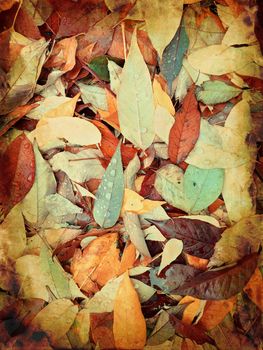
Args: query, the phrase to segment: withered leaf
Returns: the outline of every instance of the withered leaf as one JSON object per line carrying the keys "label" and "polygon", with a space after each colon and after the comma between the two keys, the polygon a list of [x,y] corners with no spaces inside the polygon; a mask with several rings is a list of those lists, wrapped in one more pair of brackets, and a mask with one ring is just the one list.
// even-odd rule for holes
{"label": "withered leaf", "polygon": [[157,221],[148,219],[151,223],[155,225],[167,239],[176,238],[182,240],[184,244],[183,250],[187,253],[201,258],[208,259],[213,255],[215,243],[220,239],[223,229],[210,224],[204,221],[194,219],[180,218],[173,219],[162,221]]}
{"label": "withered leaf", "polygon": [[242,290],[249,280],[256,268],[258,259],[258,253],[254,253],[247,256],[240,260],[234,265],[232,265],[221,268],[206,271],[191,279],[191,281],[185,283],[175,290],[173,292],[183,295],[190,295],[201,299],[212,300],[216,300],[227,299],[237,294]]}

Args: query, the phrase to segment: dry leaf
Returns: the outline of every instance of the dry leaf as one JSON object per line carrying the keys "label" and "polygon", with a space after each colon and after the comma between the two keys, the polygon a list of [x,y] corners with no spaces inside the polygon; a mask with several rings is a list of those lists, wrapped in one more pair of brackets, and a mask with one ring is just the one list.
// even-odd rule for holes
{"label": "dry leaf", "polygon": [[168,241],[165,245],[163,250],[162,257],[160,265],[158,272],[158,276],[162,270],[166,267],[180,255],[183,249],[183,241],[179,240],[175,238],[173,238],[169,240]]}

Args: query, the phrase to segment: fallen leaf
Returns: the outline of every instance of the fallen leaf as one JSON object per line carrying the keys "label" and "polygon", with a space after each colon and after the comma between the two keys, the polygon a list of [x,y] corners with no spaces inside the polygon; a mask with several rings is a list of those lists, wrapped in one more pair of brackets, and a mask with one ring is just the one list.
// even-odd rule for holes
{"label": "fallen leaf", "polygon": [[233,297],[227,300],[208,300],[206,303],[203,314],[201,318],[198,323],[201,326],[206,330],[208,330],[212,329],[222,322],[222,321],[225,317],[233,308],[236,302],[236,297]]}
{"label": "fallen leaf", "polygon": [[46,207],[45,202],[45,196],[56,193],[56,186],[57,186],[55,178],[50,166],[43,158],[35,142],[34,144],[34,151],[36,167],[35,174],[35,179],[32,187],[25,197],[21,203],[21,208],[24,216],[28,222],[36,224],[41,225],[47,216],[49,211]]}
{"label": "fallen leaf", "polygon": [[169,139],[168,151],[170,159],[174,163],[179,163],[185,160],[185,159],[189,153],[193,148],[199,136],[200,120],[200,114],[194,92],[193,86],[185,98],[183,102],[181,110],[176,114],[176,118],[173,126],[170,132]]}
{"label": "fallen leaf", "polygon": [[[146,23],[146,29],[153,45],[157,51],[161,60],[165,48],[171,41],[180,24],[182,14],[183,10],[183,1],[179,0],[176,4],[170,0],[164,4],[159,0],[154,2],[150,2],[150,1],[146,3],[140,0],[141,1],[137,1],[135,5],[129,13],[128,19],[140,20],[144,19]],[[156,17],[156,13],[160,14]],[[162,27],[162,30],[159,28]]]}
{"label": "fallen leaf", "polygon": [[186,218],[178,218],[161,221],[148,220],[157,227],[164,236],[168,239],[175,238],[183,242],[183,251],[194,256],[208,259],[213,255],[215,243],[220,239],[221,235],[222,229],[200,220]]}
{"label": "fallen leaf", "polygon": [[26,104],[30,99],[33,95],[36,87],[36,83],[41,71],[42,66],[44,62],[46,49],[48,44],[44,39],[40,39],[29,44],[22,48],[20,52],[9,71],[7,75],[7,81],[8,87],[1,92],[0,99],[1,103],[0,114],[4,114],[8,113],[13,110],[17,106]]}
{"label": "fallen leaf", "polygon": [[178,75],[181,69],[184,56],[188,48],[189,41],[184,25],[182,21],[178,27],[177,31],[173,33],[173,37],[169,44],[165,49],[160,63],[160,69],[162,74],[167,81],[170,95],[172,94],[173,90],[173,83],[175,79]]}
{"label": "fallen leaf", "polygon": [[174,117],[168,112],[166,108],[162,107],[161,105],[157,105],[155,109],[154,120],[154,126],[156,135],[163,141],[168,145],[169,141],[169,135],[175,121]]}
{"label": "fallen leaf", "polygon": [[[259,248],[262,244],[263,236],[262,230],[263,226],[263,215],[255,215],[250,217],[244,218],[238,222],[234,225],[228,228],[224,231],[220,240],[216,243],[215,247],[215,251],[209,262],[209,266],[219,266],[223,264],[229,264],[233,263],[242,258],[250,252],[257,252]],[[249,232],[249,235],[246,233]]]}
{"label": "fallen leaf", "polygon": [[261,67],[262,63],[259,59],[261,55],[259,46],[255,45],[246,47],[229,47],[223,44],[219,45],[211,45],[200,49],[192,53],[188,57],[188,61],[195,69],[199,70],[203,73],[215,75],[220,75],[235,72],[238,74],[243,75],[251,76],[259,78],[261,77]]}
{"label": "fallen leaf", "polygon": [[118,274],[120,275],[127,271],[128,269],[132,268],[135,262],[136,258],[136,249],[134,245],[131,242],[127,244],[126,245],[124,249],[120,264],[119,272]]}
{"label": "fallen leaf", "polygon": [[25,134],[21,134],[12,141],[5,152],[0,159],[0,166],[1,170],[0,181],[0,204],[5,215],[18,203],[23,199],[30,190],[35,180],[35,158],[32,144],[28,139]]}
{"label": "fallen leaf", "polygon": [[244,291],[255,304],[259,307],[262,312],[263,309],[263,282],[262,275],[259,269],[260,268],[257,268],[247,284],[244,289]]}
{"label": "fallen leaf", "polygon": [[91,330],[92,338],[96,344],[101,348],[99,349],[111,349],[115,348],[113,333],[112,331],[113,317],[112,313],[93,313],[90,315],[91,321]]}
{"label": "fallen leaf", "polygon": [[49,1],[45,0],[44,1],[40,3],[36,0],[31,1],[29,0],[25,0],[24,2],[23,0],[22,8],[26,10],[30,15],[33,19],[36,25],[39,26],[43,25],[51,14],[53,10],[53,8]]}
{"label": "fallen leaf", "polygon": [[158,273],[158,276],[162,270],[166,267],[180,255],[183,249],[183,243],[182,241],[175,238],[171,238],[173,239],[169,239],[167,243],[165,245],[163,251],[160,265]]}
{"label": "fallen leaf", "polygon": [[41,310],[32,321],[31,325],[46,333],[49,337],[52,343],[60,338],[67,333],[73,323],[76,316],[78,312],[78,306],[73,304],[70,300],[64,299],[59,299],[53,301]]}
{"label": "fallen leaf", "polygon": [[83,309],[78,312],[74,321],[71,327],[67,333],[67,335],[69,338],[70,344],[75,348],[82,348],[88,345],[89,341],[90,331],[90,314],[88,310],[87,309]]}
{"label": "fallen leaf", "polygon": [[35,136],[40,149],[45,149],[52,148],[53,143],[60,139],[66,139],[70,143],[74,145],[87,145],[98,144],[101,139],[101,135],[99,131],[93,124],[86,120],[78,118],[66,117],[54,117],[52,118],[46,118],[42,119],[37,125],[35,132]]}
{"label": "fallen leaf", "polygon": [[126,212],[123,216],[123,220],[125,229],[129,235],[129,238],[136,248],[143,256],[150,257],[150,253],[146,244],[144,234],[141,228],[141,226],[139,218],[137,214]]}
{"label": "fallen leaf", "polygon": [[145,345],[146,339],[146,324],[141,309],[140,301],[132,283],[129,278],[128,273],[126,273],[119,287],[116,297],[114,307],[114,311],[113,332],[114,336],[115,344],[117,348],[128,349],[141,349]]}
{"label": "fallen leaf", "polygon": [[201,118],[200,131],[200,135],[193,149],[185,160],[189,164],[193,165],[197,167],[206,169],[217,168],[224,168],[222,169],[237,167],[246,163],[250,160],[251,156],[247,146],[244,141],[243,137],[231,128],[215,125],[211,125],[205,120]]}
{"label": "fallen leaf", "polygon": [[120,128],[123,135],[137,147],[141,148],[144,150],[150,146],[154,138],[154,127],[153,123],[154,115],[154,104],[152,88],[149,71],[138,46],[137,41],[137,30],[135,30],[132,39],[130,50],[121,75],[121,84],[117,96],[117,103],[119,115]]}
{"label": "fallen leaf", "polygon": [[172,115],[176,114],[175,113],[175,110],[172,102],[170,97],[163,89],[159,81],[155,78],[154,77],[153,84],[153,90],[155,105],[158,106],[158,105],[164,108]]}
{"label": "fallen leaf", "polygon": [[245,256],[245,257],[237,262],[236,264],[213,270],[206,271],[193,278],[190,282],[186,282],[173,292],[183,295],[189,295],[200,299],[213,300],[227,299],[239,293],[247,283],[255,270],[257,265],[258,253]]}
{"label": "fallen leaf", "polygon": [[1,256],[5,257],[4,256],[16,259],[22,255],[26,246],[26,232],[25,228],[24,219],[21,211],[21,207],[18,203],[18,205],[14,206],[8,214],[0,225],[0,248]]}
{"label": "fallen leaf", "polygon": [[91,104],[94,109],[96,110],[98,109],[106,111],[108,108],[107,97],[105,89],[99,86],[95,85],[89,85],[85,83],[79,81],[78,85],[81,92],[81,96],[84,103],[87,104]]}
{"label": "fallen leaf", "polygon": [[124,182],[122,164],[121,156],[120,151],[120,142],[105,172],[103,176],[102,181],[96,193],[96,198],[93,211],[94,218],[98,224],[102,227],[107,228],[113,226],[116,222],[120,214],[124,192]]}
{"label": "fallen leaf", "polygon": [[191,325],[198,316],[198,318],[200,317],[200,313],[202,313],[204,308],[206,304],[206,301],[202,301],[199,299],[189,296],[185,296],[180,300],[179,305],[188,304],[183,312],[183,317],[182,319],[183,323]]}
{"label": "fallen leaf", "polygon": [[222,81],[218,80],[219,81],[216,80],[212,81],[205,81],[197,91],[196,96],[197,100],[202,102],[205,104],[211,105],[228,101],[233,98],[239,95],[242,91],[241,89],[227,84]]}

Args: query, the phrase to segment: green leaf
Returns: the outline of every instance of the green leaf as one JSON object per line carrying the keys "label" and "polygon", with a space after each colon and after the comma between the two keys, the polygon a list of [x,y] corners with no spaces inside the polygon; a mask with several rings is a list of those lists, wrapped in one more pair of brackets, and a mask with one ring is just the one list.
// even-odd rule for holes
{"label": "green leaf", "polygon": [[52,281],[49,286],[51,290],[58,298],[62,298],[73,299],[77,297],[85,297],[81,292],[73,280],[67,276],[64,270],[56,260],[52,258],[52,255],[48,248],[44,245],[42,245],[40,253],[40,263],[41,269],[45,275],[45,273],[50,276],[50,281]]}
{"label": "green leaf", "polygon": [[122,72],[120,88],[117,94],[118,111],[120,125],[120,129],[125,138],[132,142],[135,146],[144,150],[150,146],[153,141],[155,135],[154,128],[154,103],[152,87],[149,71],[138,46],[137,41],[136,30],[135,30],[132,37],[130,50]]}
{"label": "green leaf", "polygon": [[108,110],[108,106],[107,101],[105,89],[101,87],[94,85],[90,85],[86,84],[83,82],[78,82],[78,85],[80,89],[82,98],[84,103],[86,104],[90,103],[94,109],[98,108],[104,110]]}
{"label": "green leaf", "polygon": [[170,164],[168,164],[157,171],[154,187],[167,202],[175,207],[190,213],[196,213],[207,207],[209,205],[218,197],[221,192],[223,184],[224,174],[223,169],[202,169],[189,165],[185,173],[184,173],[182,169],[177,166]]}
{"label": "green leaf", "polygon": [[96,193],[96,198],[94,206],[93,215],[96,222],[102,227],[107,228],[113,226],[116,222],[118,220],[121,209],[124,192],[124,180],[122,164],[120,148],[120,142],[104,174],[100,185]]}
{"label": "green leaf", "polygon": [[201,169],[191,165],[189,165],[185,172],[184,179],[184,192],[188,207],[191,212],[198,212],[203,209],[207,207],[217,199],[220,194],[222,190],[224,179],[224,169]]}
{"label": "green leaf", "polygon": [[47,216],[49,212],[46,206],[45,201],[46,196],[56,193],[56,186],[57,186],[55,178],[51,168],[47,161],[44,160],[37,146],[36,142],[34,142],[34,150],[36,166],[35,180],[33,185],[31,189],[27,194],[21,203],[21,208],[24,216],[28,222],[33,223],[40,225],[44,221]]}
{"label": "green leaf", "polygon": [[107,56],[101,56],[93,59],[88,65],[98,76],[101,79],[108,82],[109,80],[108,60]]}
{"label": "green leaf", "polygon": [[169,45],[165,48],[160,66],[161,72],[167,81],[170,92],[172,92],[172,83],[179,73],[181,69],[184,56],[189,44],[189,40],[183,24],[181,24],[178,29],[175,35]]}
{"label": "green leaf", "polygon": [[201,88],[198,89],[196,93],[197,100],[202,102],[205,104],[209,104],[211,105],[226,102],[240,94],[242,91],[241,89],[227,84],[222,81],[207,81],[202,84]]}

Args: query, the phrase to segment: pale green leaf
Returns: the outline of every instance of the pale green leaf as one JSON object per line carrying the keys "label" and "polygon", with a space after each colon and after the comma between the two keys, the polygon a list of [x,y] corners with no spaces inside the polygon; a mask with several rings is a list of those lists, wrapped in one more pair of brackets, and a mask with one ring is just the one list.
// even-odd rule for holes
{"label": "pale green leaf", "polygon": [[189,165],[186,170],[184,177],[184,190],[186,202],[190,212],[198,212],[201,210],[206,208],[217,199],[220,194],[222,190],[224,179],[224,169],[201,169],[191,165]]}
{"label": "pale green leaf", "polygon": [[141,148],[144,150],[150,146],[154,138],[154,101],[151,80],[149,71],[138,46],[137,41],[136,30],[135,30],[132,37],[130,50],[121,75],[121,84],[117,96],[118,112],[120,127],[122,134],[137,147]]}
{"label": "pale green leaf", "polygon": [[33,223],[40,225],[45,219],[49,212],[46,206],[45,201],[46,196],[52,194],[56,193],[56,186],[57,186],[54,174],[53,174],[52,170],[47,161],[44,160],[35,142],[34,144],[34,148],[36,167],[35,180],[33,185],[31,189],[27,194],[21,203],[21,208],[24,216],[28,222]]}
{"label": "pale green leaf", "polygon": [[96,109],[108,110],[108,107],[106,93],[104,88],[94,85],[89,85],[82,82],[78,82],[78,86],[79,86],[81,92],[81,96],[85,104],[89,103]]}
{"label": "pale green leaf", "polygon": [[139,156],[138,158],[137,153],[132,160],[129,163],[125,170],[124,174],[125,188],[127,188],[135,191],[135,181],[137,172],[140,170],[140,165],[141,167]]}
{"label": "pale green leaf", "polygon": [[42,245],[40,253],[40,262],[41,270],[45,273],[50,276],[50,280],[52,283],[48,285],[50,289],[58,298],[62,298],[73,299],[77,297],[85,297],[80,291],[73,279],[68,277],[63,269],[56,259],[56,258],[53,259],[51,253],[48,248],[44,245]]}
{"label": "pale green leaf", "polygon": [[75,205],[67,199],[64,197],[56,193],[57,194],[53,194],[46,196],[45,200],[45,204],[48,209],[48,212],[53,216],[62,216],[72,214],[82,213],[83,211],[81,208]]}
{"label": "pale green leaf", "polygon": [[89,310],[85,309],[81,309],[78,313],[70,329],[67,334],[68,337],[72,348],[77,349],[85,349],[88,343],[89,343],[90,321],[90,314]]}
{"label": "pale green leaf", "polygon": [[209,104],[211,105],[228,101],[234,97],[238,96],[242,91],[241,89],[227,84],[222,81],[207,81],[202,84],[201,88],[198,89],[196,93],[197,100],[202,102],[205,104]]}
{"label": "pale green leaf", "polygon": [[108,67],[110,78],[110,86],[112,91],[113,91],[116,95],[118,91],[120,86],[121,80],[122,67],[121,67],[114,62],[115,61],[108,60]]}
{"label": "pale green leaf", "polygon": [[107,228],[113,226],[116,222],[118,220],[121,209],[124,192],[124,180],[122,164],[120,148],[120,142],[104,174],[100,185],[96,193],[96,198],[93,213],[95,221],[102,227]]}

